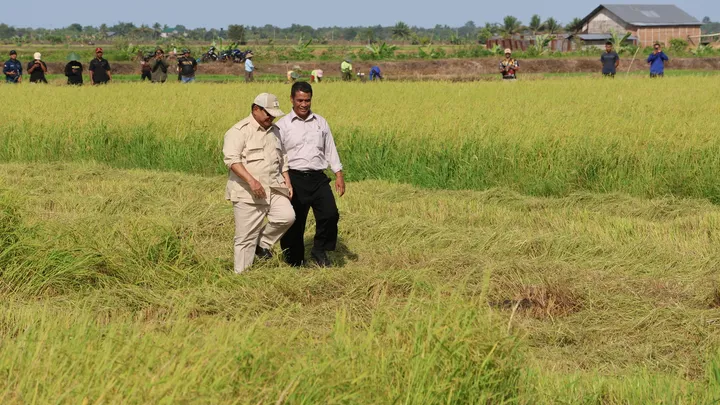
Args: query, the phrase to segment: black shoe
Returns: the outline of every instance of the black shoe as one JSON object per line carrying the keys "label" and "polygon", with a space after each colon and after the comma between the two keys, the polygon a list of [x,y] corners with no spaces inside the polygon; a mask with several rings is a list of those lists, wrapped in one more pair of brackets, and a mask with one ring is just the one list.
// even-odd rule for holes
{"label": "black shoe", "polygon": [[313,252],[315,251],[311,252],[311,256],[314,262],[320,267],[332,267],[332,263],[328,257],[325,251],[319,252]]}
{"label": "black shoe", "polygon": [[267,260],[272,258],[273,254],[271,250],[263,248],[262,248],[258,246],[256,248],[255,255],[260,259]]}

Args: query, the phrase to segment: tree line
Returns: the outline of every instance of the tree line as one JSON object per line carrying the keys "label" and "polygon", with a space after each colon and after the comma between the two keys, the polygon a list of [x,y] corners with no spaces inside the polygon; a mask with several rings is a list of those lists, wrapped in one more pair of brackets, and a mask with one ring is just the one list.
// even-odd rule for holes
{"label": "tree line", "polygon": [[[458,28],[439,24],[432,28],[411,26],[401,21],[392,26],[382,26],[326,27],[314,28],[307,25],[293,24],[289,27],[282,28],[272,25],[256,26],[237,24],[224,28],[199,28],[189,29],[182,25],[171,26],[158,24],[137,26],[129,22],[120,22],[114,25],[86,26],[71,24],[66,27],[54,29],[38,28],[20,28],[5,24],[0,24],[0,41],[20,44],[25,42],[80,43],[106,40],[117,37],[135,41],[156,41],[164,37],[169,37],[179,41],[199,41],[230,40],[242,43],[257,41],[273,42],[278,41],[303,41],[312,40],[318,43],[329,43],[339,41],[370,43],[393,40],[408,44],[424,45],[435,42],[458,44],[476,42],[483,43],[492,37],[499,36],[508,37],[519,34],[531,35],[544,34],[574,33],[582,30],[582,19],[576,18],[565,24],[552,17],[544,18],[536,14],[525,24],[516,17],[508,15],[499,23],[486,23],[480,26],[471,20]],[[720,32],[720,23],[713,22],[706,16],[703,20],[703,32]]]}

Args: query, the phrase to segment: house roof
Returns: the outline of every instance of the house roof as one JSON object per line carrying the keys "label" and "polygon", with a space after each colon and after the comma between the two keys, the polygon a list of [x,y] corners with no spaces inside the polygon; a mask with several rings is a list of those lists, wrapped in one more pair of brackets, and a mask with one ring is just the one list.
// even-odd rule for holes
{"label": "house roof", "polygon": [[625,22],[635,26],[684,26],[688,25],[695,26],[701,26],[701,22],[676,6],[671,4],[653,5],[611,4],[601,4],[582,21],[585,23],[604,8]]}
{"label": "house roof", "polygon": [[[612,34],[576,34],[568,36],[568,40],[575,37],[579,38],[584,41],[591,41],[608,40],[612,38]],[[637,40],[637,36],[631,36],[627,39],[631,41]]]}

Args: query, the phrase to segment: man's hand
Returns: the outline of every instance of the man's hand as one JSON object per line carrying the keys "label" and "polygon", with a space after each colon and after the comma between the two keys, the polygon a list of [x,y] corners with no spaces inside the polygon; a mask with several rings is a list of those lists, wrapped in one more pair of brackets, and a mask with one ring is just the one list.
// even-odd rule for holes
{"label": "man's hand", "polygon": [[336,174],[336,178],[335,187],[338,194],[341,198],[344,195],[345,191],[345,186],[344,177],[342,172],[337,172]]}
{"label": "man's hand", "polygon": [[294,194],[293,189],[291,186],[288,186],[288,191],[289,193],[288,197],[291,201],[292,199]]}
{"label": "man's hand", "polygon": [[252,192],[255,198],[262,199],[266,198],[266,194],[264,189],[261,183],[254,179],[249,184]]}

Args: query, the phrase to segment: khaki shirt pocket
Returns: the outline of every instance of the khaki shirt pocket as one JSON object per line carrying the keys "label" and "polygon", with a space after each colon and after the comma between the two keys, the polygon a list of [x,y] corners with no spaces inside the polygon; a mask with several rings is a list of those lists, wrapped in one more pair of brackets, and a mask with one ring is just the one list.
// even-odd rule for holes
{"label": "khaki shirt pocket", "polygon": [[247,163],[257,162],[265,159],[264,146],[262,142],[254,141],[247,143],[245,153],[245,158]]}

